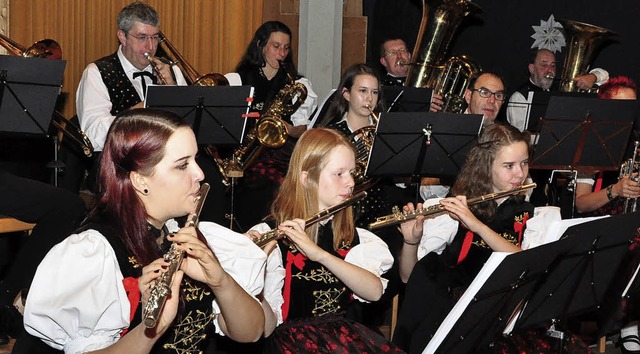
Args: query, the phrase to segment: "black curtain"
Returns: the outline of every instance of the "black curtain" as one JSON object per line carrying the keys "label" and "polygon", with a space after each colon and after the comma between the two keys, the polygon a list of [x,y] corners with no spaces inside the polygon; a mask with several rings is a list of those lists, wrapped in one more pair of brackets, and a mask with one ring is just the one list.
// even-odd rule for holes
{"label": "black curtain", "polygon": [[[640,85],[640,48],[637,44],[640,33],[640,3],[635,0],[621,0],[605,3],[595,0],[569,0],[565,1],[543,0],[530,1],[484,0],[475,0],[475,4],[482,8],[482,12],[470,15],[462,21],[450,45],[448,56],[463,54],[471,56],[482,66],[484,70],[497,72],[504,77],[508,89],[515,89],[528,78],[527,64],[530,48],[534,40],[530,37],[534,32],[532,26],[539,26],[541,20],[547,21],[552,13],[556,19],[566,19],[583,22],[606,28],[617,33],[611,40],[602,45],[591,66],[605,68],[612,76],[623,75],[631,77],[636,83]],[[409,50],[413,49],[422,16],[422,0],[364,0],[364,14],[369,17],[369,34],[367,56],[367,63],[381,70],[379,62],[379,45],[382,40],[390,36],[398,36],[406,40]],[[558,53],[557,59],[561,68],[564,57],[562,53]]]}

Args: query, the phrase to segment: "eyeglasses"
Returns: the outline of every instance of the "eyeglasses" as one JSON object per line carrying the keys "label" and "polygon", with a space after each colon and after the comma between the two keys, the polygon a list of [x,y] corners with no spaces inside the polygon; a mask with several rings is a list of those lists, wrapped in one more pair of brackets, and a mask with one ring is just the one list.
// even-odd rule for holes
{"label": "eyeglasses", "polygon": [[478,89],[470,88],[472,89],[468,89],[473,92],[478,92],[479,96],[485,98],[490,98],[492,95],[496,97],[494,98],[499,101],[504,101],[506,97],[505,91],[501,91],[493,92],[488,89],[484,87],[482,87]]}
{"label": "eyeglasses", "polygon": [[137,36],[127,32],[124,33],[132,37],[141,42],[147,42],[145,41],[150,40],[154,43],[156,43],[156,44],[160,42],[162,38],[158,34],[150,36],[148,35],[143,35]]}
{"label": "eyeglasses", "polygon": [[405,49],[400,49],[398,50],[394,50],[388,51],[384,54],[394,56],[407,54],[409,52]]}

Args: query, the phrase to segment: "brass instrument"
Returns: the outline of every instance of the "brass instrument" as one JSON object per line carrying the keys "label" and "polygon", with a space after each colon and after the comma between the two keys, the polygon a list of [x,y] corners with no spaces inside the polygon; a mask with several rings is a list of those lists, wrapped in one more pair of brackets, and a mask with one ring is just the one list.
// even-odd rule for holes
{"label": "brass instrument", "polygon": [[469,0],[423,0],[423,15],[416,43],[413,52],[411,63],[401,63],[410,66],[404,86],[431,88],[443,97],[444,104],[443,112],[463,113],[466,104],[463,97],[472,77],[481,71],[481,67],[467,56],[458,56],[445,59],[446,51],[457,27],[465,16],[481,9]]}
{"label": "brass instrument", "polygon": [[244,143],[233,152],[232,156],[218,163],[225,179],[233,177],[242,177],[244,172],[255,160],[258,157],[265,147],[274,148],[280,147],[284,145],[288,137],[287,127],[281,117],[289,115],[296,111],[304,102],[307,96],[307,88],[301,83],[295,81],[289,75],[289,83],[282,88],[275,97],[258,120],[253,128],[248,132]]}
{"label": "brass instrument", "polygon": [[[28,49],[0,33],[0,45],[4,47],[10,54],[25,57],[36,57],[46,59],[62,59],[62,51],[60,46],[55,40],[49,39],[44,39],[37,41],[31,46]],[[79,145],[83,152],[87,157],[91,157],[93,153],[93,147],[89,139],[81,129],[63,116],[60,112],[54,110],[52,124],[65,136],[72,140]],[[73,131],[67,129],[67,126],[71,127]]]}
{"label": "brass instrument", "polygon": [[0,34],[0,44],[11,54],[26,57],[35,57],[49,59],[62,59],[62,53],[61,48],[55,40],[49,39],[44,39],[37,41],[31,46],[27,48],[17,43],[4,35]]}
{"label": "brass instrument", "polygon": [[[401,212],[397,206],[393,206],[393,213],[389,215],[377,218],[374,222],[369,224],[369,229],[373,230],[379,228],[398,224],[416,218],[417,216],[434,217],[447,212],[441,204],[437,204],[427,207],[428,208],[417,209],[411,212]],[[480,203],[497,199],[504,197],[518,194],[526,190],[537,187],[537,183],[530,183],[510,190],[492,193],[473,198],[467,200],[467,205],[469,206]]]}
{"label": "brass instrument", "polygon": [[168,63],[173,64],[180,65],[185,78],[189,85],[194,86],[225,86],[230,84],[224,75],[217,73],[209,73],[204,75],[200,75],[180,54],[174,46],[167,39],[161,31],[159,35],[161,38],[159,45],[164,45],[165,53],[173,55],[174,59],[169,61]]}
{"label": "brass instrument", "polygon": [[379,119],[378,115],[373,110],[371,106],[367,105],[373,119],[373,124],[356,130],[349,136],[349,140],[354,148],[356,155],[356,166],[354,175],[355,185],[355,190],[358,191],[367,189],[377,181],[366,177],[365,177],[369,156],[372,148]]}
{"label": "brass instrument", "polygon": [[[360,200],[364,199],[368,195],[364,191],[351,196],[338,204],[323,210],[305,219],[305,227],[308,227],[327,218],[341,210]],[[253,241],[257,246],[262,247],[274,240],[278,240],[284,237],[285,233],[277,228],[263,234],[257,239]]]}
{"label": "brass instrument", "polygon": [[[640,171],[640,162],[637,158],[640,141],[635,140],[634,145],[633,153],[632,157],[623,162],[621,166],[619,175],[619,179],[626,177],[633,180],[637,182],[640,180],[638,174]],[[625,198],[622,213],[629,213],[637,211],[637,202],[638,198]]]}
{"label": "brass instrument", "polygon": [[[174,274],[180,267],[184,256],[184,252],[180,252],[175,248],[175,244],[172,244],[169,251],[163,256],[166,261],[170,262],[166,272],[162,273],[157,279],[150,289],[150,296],[145,305],[143,312],[143,322],[146,328],[152,328],[156,326],[159,316],[168,296],[171,295],[171,284]],[[210,187],[209,183],[203,183],[194,202],[195,203],[194,210],[188,217],[185,227],[197,227],[199,215],[201,211]]]}
{"label": "brass instrument", "polygon": [[[93,153],[94,149],[92,144],[90,140],[87,136],[81,129],[78,125],[74,124],[71,120],[67,120],[60,112],[54,110],[54,115],[53,119],[51,123],[66,137],[70,139],[80,147],[86,157],[91,157]],[[71,127],[73,131],[71,131],[66,127]]]}
{"label": "brass instrument", "polygon": [[560,87],[561,92],[578,92],[580,91],[576,84],[572,79],[575,77],[588,73],[592,60],[597,49],[607,37],[615,33],[607,29],[589,24],[563,19],[558,20],[563,26],[565,33],[565,40],[567,44],[567,49],[563,66]]}
{"label": "brass instrument", "polygon": [[[160,81],[161,85],[167,85],[167,81],[163,75],[162,75],[155,62],[153,62],[152,57],[149,52],[145,52],[144,55],[145,57],[149,62],[152,67],[154,72],[156,76]],[[170,63],[166,63],[171,66],[174,64]]]}

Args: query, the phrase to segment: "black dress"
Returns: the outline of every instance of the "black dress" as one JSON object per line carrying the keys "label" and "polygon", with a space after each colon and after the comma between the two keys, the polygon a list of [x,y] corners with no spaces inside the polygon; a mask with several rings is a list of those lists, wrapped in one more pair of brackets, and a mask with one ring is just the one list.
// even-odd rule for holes
{"label": "black dress", "polygon": [[[291,154],[297,140],[288,135],[285,144],[278,148],[264,148],[262,152],[257,158],[255,163],[244,171],[244,176],[240,179],[237,193],[238,203],[241,207],[236,209],[236,216],[242,230],[247,230],[252,226],[258,224],[268,214],[276,192],[282,182],[287,171]],[[267,79],[260,68],[251,68],[253,69],[238,72],[244,85],[250,85],[254,87],[254,93],[251,111],[263,114],[278,93],[289,81],[287,73],[281,68],[271,80]],[[279,118],[292,125],[291,116],[280,116]],[[249,120],[248,129],[252,128],[258,120]]]}
{"label": "black dress", "polygon": [[[399,314],[393,342],[410,353],[421,353],[435,333],[441,323],[493,252],[480,237],[460,225],[451,244],[439,255],[431,252],[417,262],[413,269],[406,286],[405,295]],[[527,219],[533,216],[534,207],[520,198],[511,197],[498,206],[494,220],[483,222],[512,244],[520,244]]]}
{"label": "black dress", "polygon": [[[348,319],[345,315],[345,310],[353,298],[353,293],[337,277],[321,264],[308,259],[298,252],[290,250],[288,246],[281,242],[280,247],[286,269],[283,312],[284,323],[278,326],[274,332],[267,340],[265,347],[265,353],[400,353],[403,352],[381,336],[360,323]],[[333,251],[333,232],[330,223],[319,229],[318,245],[337,257],[344,258],[350,249],[360,243],[357,233],[351,245],[346,245],[338,251]]]}

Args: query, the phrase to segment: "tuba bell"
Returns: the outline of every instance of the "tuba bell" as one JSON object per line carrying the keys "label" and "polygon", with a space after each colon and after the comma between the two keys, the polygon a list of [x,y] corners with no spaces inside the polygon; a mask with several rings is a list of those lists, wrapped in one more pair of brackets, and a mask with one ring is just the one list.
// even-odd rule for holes
{"label": "tuba bell", "polygon": [[470,82],[471,78],[481,71],[480,66],[467,56],[458,56],[447,59],[445,55],[451,40],[458,26],[464,17],[473,12],[479,11],[480,7],[467,0],[423,0],[423,14],[416,44],[413,51],[411,63],[405,64],[410,66],[404,86],[423,88],[431,88],[437,93],[441,94],[445,103],[444,112],[460,113],[464,111],[465,103],[463,95]]}
{"label": "tuba bell", "polygon": [[595,53],[604,40],[615,33],[607,29],[589,24],[563,19],[557,20],[562,24],[565,34],[565,40],[567,44],[567,49],[564,61],[560,85],[561,92],[578,92],[580,91],[576,84],[572,79],[577,76],[585,74],[588,72]]}

